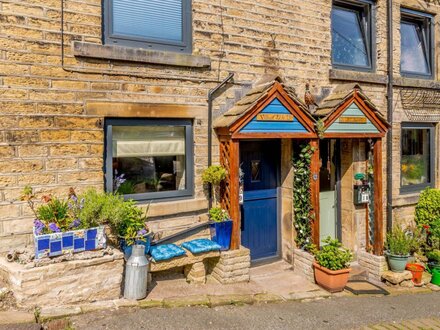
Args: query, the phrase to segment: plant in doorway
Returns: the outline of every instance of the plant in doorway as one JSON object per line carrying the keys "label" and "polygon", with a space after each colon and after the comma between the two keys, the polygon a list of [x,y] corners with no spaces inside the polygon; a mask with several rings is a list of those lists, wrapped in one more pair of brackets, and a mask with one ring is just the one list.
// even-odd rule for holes
{"label": "plant in doorway", "polygon": [[353,258],[351,251],[343,247],[339,240],[328,237],[323,242],[323,247],[319,250],[314,247],[313,246],[312,251],[315,257],[314,267],[315,271],[315,279],[318,285],[319,285],[330,292],[337,292],[342,291],[348,282],[349,272],[351,271],[350,266],[350,262]]}

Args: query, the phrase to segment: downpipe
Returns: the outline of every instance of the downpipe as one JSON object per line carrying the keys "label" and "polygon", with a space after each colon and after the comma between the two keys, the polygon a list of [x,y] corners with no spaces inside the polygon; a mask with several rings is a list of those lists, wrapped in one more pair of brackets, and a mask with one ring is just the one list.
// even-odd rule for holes
{"label": "downpipe", "polygon": [[[224,86],[233,79],[235,73],[231,73],[213,89],[209,90],[208,95],[208,167],[212,165],[212,136],[213,106],[213,102],[216,92]],[[212,200],[212,188],[209,184],[209,204],[208,209],[211,209],[213,201]]]}

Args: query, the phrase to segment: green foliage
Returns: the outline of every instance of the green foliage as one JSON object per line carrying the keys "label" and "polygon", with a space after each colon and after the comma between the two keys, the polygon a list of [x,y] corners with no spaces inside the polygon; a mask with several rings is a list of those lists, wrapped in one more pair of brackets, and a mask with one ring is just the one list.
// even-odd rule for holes
{"label": "green foliage", "polygon": [[437,262],[438,264],[440,261],[440,250],[436,249],[427,253],[426,256],[428,259],[428,260]]}
{"label": "green foliage", "polygon": [[299,248],[306,248],[311,242],[311,222],[314,217],[311,201],[310,184],[310,170],[311,158],[314,151],[308,143],[300,146],[301,151],[293,157],[293,163],[294,173],[293,192],[294,214],[294,225],[297,234],[295,240]]}
{"label": "green foliage", "polygon": [[322,246],[321,250],[317,250],[316,248],[313,248],[312,251],[315,256],[316,262],[321,266],[331,270],[339,270],[349,268],[352,257],[351,251],[346,248],[342,247],[342,244],[336,239],[332,239],[329,235],[323,242],[325,245]]}
{"label": "green foliage", "polygon": [[48,200],[48,202],[39,206],[36,211],[37,218],[45,223],[57,223],[61,230],[66,230],[71,221],[70,220],[68,203],[64,200],[60,200],[58,197],[53,197]]}
{"label": "green foliage", "polygon": [[116,192],[119,194],[123,195],[127,194],[131,194],[135,193],[135,188],[134,190],[135,185],[132,181],[128,180],[127,180],[120,185]]}
{"label": "green foliage", "polygon": [[412,234],[403,230],[400,226],[395,226],[392,231],[387,234],[386,243],[386,247],[389,253],[393,255],[408,256],[415,245],[414,238]]}
{"label": "green foliage", "polygon": [[229,219],[229,215],[228,215],[227,211],[219,207],[214,207],[209,210],[209,216],[211,221],[217,222],[221,222],[225,221]]}
{"label": "green foliage", "polygon": [[419,201],[416,206],[415,213],[415,220],[418,225],[427,225],[431,226],[432,223],[440,219],[440,189],[433,189],[428,187],[421,192]]}
{"label": "green foliage", "polygon": [[320,139],[323,139],[324,137],[325,128],[324,124],[324,120],[322,118],[318,120],[315,125],[316,131],[317,134]]}
{"label": "green foliage", "polygon": [[202,175],[202,180],[204,183],[208,183],[217,186],[226,178],[227,173],[226,169],[219,165],[212,165],[205,170]]}

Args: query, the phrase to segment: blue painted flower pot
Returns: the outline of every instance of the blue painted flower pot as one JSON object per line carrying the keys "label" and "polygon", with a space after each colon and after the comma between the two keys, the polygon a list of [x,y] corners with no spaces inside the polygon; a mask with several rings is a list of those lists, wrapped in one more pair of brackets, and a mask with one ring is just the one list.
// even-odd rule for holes
{"label": "blue painted flower pot", "polygon": [[74,230],[47,234],[37,235],[34,228],[35,259],[46,257],[51,257],[69,253],[74,253],[101,249],[106,248],[106,240],[104,226],[94,228]]}
{"label": "blue painted flower pot", "polygon": [[233,222],[232,220],[225,220],[227,221],[219,222],[214,222],[210,223],[211,240],[215,242],[221,246],[221,250],[224,251],[229,250],[230,246],[232,230],[232,226]]}
{"label": "blue painted flower pot", "polygon": [[132,253],[132,248],[134,244],[135,244],[138,245],[143,245],[145,248],[145,254],[149,253],[151,240],[150,238],[150,234],[146,234],[146,235],[142,237],[138,237],[140,238],[134,242],[136,243],[130,245],[128,245],[125,239],[120,237],[119,239],[120,249],[123,251],[125,260],[128,260]]}

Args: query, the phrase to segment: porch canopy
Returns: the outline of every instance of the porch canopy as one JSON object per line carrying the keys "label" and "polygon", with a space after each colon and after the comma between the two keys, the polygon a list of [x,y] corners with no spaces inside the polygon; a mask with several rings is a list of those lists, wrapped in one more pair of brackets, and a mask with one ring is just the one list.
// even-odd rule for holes
{"label": "porch canopy", "polygon": [[[371,246],[374,254],[379,255],[383,253],[383,172],[382,157],[383,151],[382,140],[390,126],[385,118],[371,100],[366,95],[362,90],[359,84],[343,84],[336,86],[332,93],[322,101],[313,116],[317,119],[317,126],[320,130],[319,135],[323,138],[365,138],[369,139],[371,147],[373,148],[373,203],[370,204],[367,222],[367,246]],[[368,244],[371,238],[372,244]]]}
{"label": "porch canopy", "polygon": [[[240,160],[239,141],[246,139],[309,139],[314,142],[315,146],[319,145],[317,136],[315,132],[315,122],[312,115],[308,112],[306,106],[297,96],[294,89],[285,85],[279,77],[273,76],[261,81],[230,109],[214,121],[214,126],[220,142],[220,162],[227,170],[228,175],[222,187],[221,200],[222,207],[228,211],[233,221],[233,230],[231,240],[231,249],[239,248],[241,239],[240,230],[241,223],[239,201],[239,164]],[[313,181],[313,193],[314,199],[312,203],[317,207],[319,203],[319,186]],[[315,157],[314,163],[318,163],[319,159]],[[320,212],[315,209],[316,214]]]}

